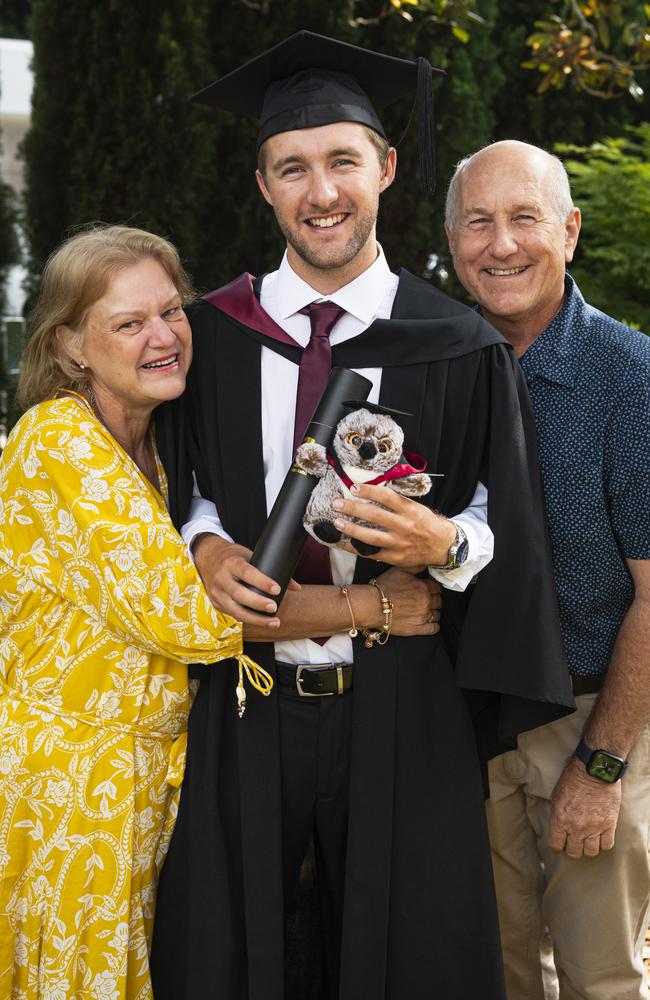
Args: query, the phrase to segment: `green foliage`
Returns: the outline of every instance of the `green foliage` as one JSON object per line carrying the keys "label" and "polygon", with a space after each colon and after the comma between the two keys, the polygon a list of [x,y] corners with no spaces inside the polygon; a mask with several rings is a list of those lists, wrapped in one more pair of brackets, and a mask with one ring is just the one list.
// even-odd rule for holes
{"label": "green foliage", "polygon": [[0,16],[0,37],[11,38],[27,38],[27,29],[30,7],[30,0],[3,0]]}
{"label": "green foliage", "polygon": [[563,89],[569,80],[579,89],[597,98],[608,99],[620,98],[627,92],[636,100],[642,101],[644,92],[639,79],[650,67],[650,5],[629,0],[559,0],[560,12],[534,22],[535,31],[527,38],[527,45],[531,48],[530,58],[523,64],[524,68],[540,71],[543,75],[536,92],[543,94],[552,87]]}
{"label": "green foliage", "polygon": [[[16,213],[13,201],[13,191],[0,179],[0,338],[2,334],[2,329],[6,300],[5,286],[9,267],[20,259],[20,254],[15,231]],[[17,416],[14,406],[15,392],[14,380],[9,377],[0,351],[0,431],[11,427]],[[11,24],[6,22],[3,10],[3,18],[0,22],[0,29],[11,28]]]}
{"label": "green foliage", "polygon": [[5,286],[7,271],[10,265],[18,261],[19,253],[14,227],[15,223],[15,210],[13,204],[13,194],[10,188],[0,180],[0,317],[3,313],[5,302]]}
{"label": "green foliage", "polygon": [[31,21],[35,78],[32,128],[25,141],[28,231],[36,269],[71,227],[94,220],[132,223],[173,238],[190,260],[198,256],[197,220],[206,208],[200,194],[215,154],[209,135],[205,136],[199,113],[185,98],[209,75],[205,29],[209,0],[138,0],[115,0],[89,5],[83,0],[34,0]]}
{"label": "green foliage", "polygon": [[564,158],[571,180],[574,201],[583,210],[583,228],[580,242],[581,252],[572,271],[588,301],[616,317],[650,332],[650,304],[648,300],[648,278],[650,268],[650,122],[636,127],[628,127],[625,136],[596,143],[587,148],[564,145],[556,147]]}
{"label": "green foliage", "polygon": [[504,84],[495,103],[496,125],[493,139],[515,138],[534,143],[550,149],[557,141],[588,145],[605,135],[619,135],[627,124],[636,124],[650,117],[650,99],[647,95],[643,103],[639,104],[628,97],[616,102],[601,101],[571,87],[552,91],[543,95],[537,94],[537,78],[520,65],[526,54],[526,39],[531,23],[548,15],[551,4],[546,0],[511,0],[507,4],[501,0],[492,30],[493,36],[498,41],[501,63],[506,71]]}
{"label": "green foliage", "polygon": [[[4,288],[8,266],[18,261],[20,256],[15,230],[16,216],[16,211],[12,189],[0,179],[0,317],[4,309]],[[0,133],[0,149],[2,140]]]}
{"label": "green foliage", "polygon": [[[383,0],[369,4],[363,0],[348,0],[349,18],[354,25],[363,25],[377,23],[384,18],[397,14],[410,23],[422,23],[423,18],[438,25],[447,25],[453,36],[463,43],[469,42],[471,25],[482,24],[483,20],[476,10],[474,0]],[[360,9],[369,7],[375,12],[369,16],[359,13]],[[242,0],[247,4],[251,0]],[[265,0],[269,5],[271,0]]]}

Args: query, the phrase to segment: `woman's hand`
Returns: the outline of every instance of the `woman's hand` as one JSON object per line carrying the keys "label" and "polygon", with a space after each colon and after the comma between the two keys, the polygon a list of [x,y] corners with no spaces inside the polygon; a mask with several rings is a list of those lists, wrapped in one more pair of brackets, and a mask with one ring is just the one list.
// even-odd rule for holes
{"label": "woman's hand", "polygon": [[[280,593],[280,587],[277,583],[250,564],[251,550],[241,545],[227,541],[216,534],[205,533],[198,536],[193,545],[193,554],[196,566],[212,604],[243,623],[277,630],[281,621],[276,615],[278,603],[271,598]],[[289,590],[300,590],[300,585],[291,580]],[[255,593],[248,585],[258,588],[263,594]]]}

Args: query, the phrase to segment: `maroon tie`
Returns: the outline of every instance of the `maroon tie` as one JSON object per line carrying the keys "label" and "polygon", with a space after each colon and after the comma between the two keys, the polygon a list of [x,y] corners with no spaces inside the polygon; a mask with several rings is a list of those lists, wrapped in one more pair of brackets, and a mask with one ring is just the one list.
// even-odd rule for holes
{"label": "maroon tie", "polygon": [[332,328],[345,310],[330,301],[312,303],[305,309],[300,311],[309,316],[311,328],[310,340],[303,352],[300,365],[297,393],[294,432],[294,453],[301,442],[313,414],[323,392],[331,372],[331,349],[329,338]]}
{"label": "maroon tie", "polygon": [[[300,444],[325,387],[331,371],[331,347],[329,341],[330,332],[345,310],[330,301],[312,303],[302,312],[310,315],[311,335],[309,343],[303,351],[299,373],[294,431],[294,452]],[[329,549],[309,536],[294,575],[300,583],[325,584],[332,583]]]}

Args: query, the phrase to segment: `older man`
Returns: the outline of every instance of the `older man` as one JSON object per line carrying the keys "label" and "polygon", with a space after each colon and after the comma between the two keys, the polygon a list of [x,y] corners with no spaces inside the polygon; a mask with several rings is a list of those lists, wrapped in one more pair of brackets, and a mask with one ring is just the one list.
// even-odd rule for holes
{"label": "older man", "polygon": [[[650,340],[587,304],[565,269],[573,256],[580,229],[580,211],[573,206],[566,172],[559,160],[534,146],[504,140],[460,162],[449,188],[446,227],[457,276],[478,303],[483,316],[511,342],[524,370],[535,411],[564,640],[578,706],[576,714],[520,736],[517,748],[491,762],[488,814],[510,1000],[539,1000],[559,996],[563,1000],[634,1000],[648,996],[644,978],[642,947],[650,900],[650,548]],[[549,932],[558,977],[552,972]]]}

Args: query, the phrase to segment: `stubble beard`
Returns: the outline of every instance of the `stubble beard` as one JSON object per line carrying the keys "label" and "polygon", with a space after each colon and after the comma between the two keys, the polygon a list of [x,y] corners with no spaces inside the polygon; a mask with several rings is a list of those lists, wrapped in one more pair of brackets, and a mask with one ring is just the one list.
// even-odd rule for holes
{"label": "stubble beard", "polygon": [[293,228],[282,217],[276,216],[279,227],[288,244],[301,259],[311,267],[322,270],[335,270],[346,266],[356,257],[366,244],[374,229],[377,220],[378,202],[373,208],[367,208],[363,215],[357,216],[353,230],[344,246],[340,248],[334,247],[330,248],[324,247],[319,251],[315,250],[306,240],[301,239],[298,230]]}

